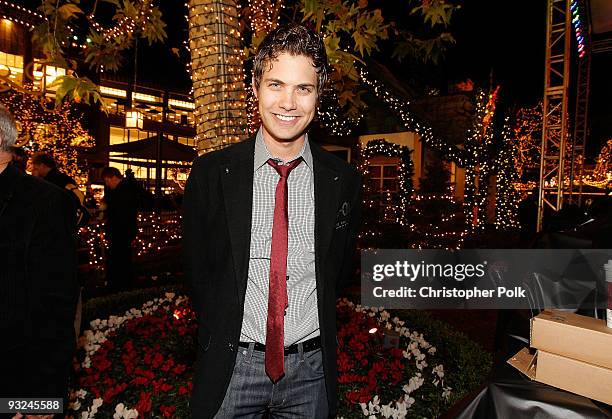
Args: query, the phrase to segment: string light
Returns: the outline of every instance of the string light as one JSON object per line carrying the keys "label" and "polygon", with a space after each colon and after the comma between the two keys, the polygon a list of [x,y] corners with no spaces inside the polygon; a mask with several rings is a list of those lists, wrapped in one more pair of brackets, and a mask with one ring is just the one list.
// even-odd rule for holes
{"label": "string light", "polygon": [[86,170],[78,162],[79,149],[91,147],[94,145],[94,140],[83,127],[80,121],[82,116],[77,113],[70,104],[64,102],[59,109],[54,109],[51,99],[38,97],[31,94],[13,90],[0,93],[0,101],[11,111],[18,123],[19,131],[18,143],[30,152],[43,151],[51,154],[61,170],[75,179],[79,185],[86,184]]}
{"label": "string light", "polygon": [[[176,213],[161,214],[155,213],[148,213],[139,212],[137,218],[137,223],[138,227],[133,249],[136,256],[140,257],[154,254],[165,248],[180,245],[182,238],[182,233],[181,216]],[[79,239],[83,247],[87,248],[89,257],[88,264],[91,268],[104,269],[105,254],[109,244],[105,236],[105,223],[101,221],[90,223],[79,230]]]}
{"label": "string light", "polygon": [[582,6],[579,0],[572,0],[570,7],[572,14],[572,23],[574,30],[576,40],[577,44],[577,50],[579,58],[583,58],[586,54],[586,38],[587,34],[583,20],[582,16],[586,15],[582,12]]}
{"label": "string light", "polygon": [[492,162],[489,155],[489,151],[493,137],[493,120],[495,112],[495,105],[499,88],[487,95],[482,89],[476,94],[476,113],[473,127],[469,130],[468,137],[465,143],[465,149],[469,156],[465,171],[464,214],[466,231],[471,233],[484,231],[486,223],[486,216],[489,178],[493,171]]}
{"label": "string light", "polygon": [[196,107],[195,113],[197,132],[196,139],[199,152],[208,152],[238,141],[244,136],[246,128],[244,76],[243,69],[244,52],[241,46],[241,37],[239,29],[237,7],[232,0],[205,0],[201,2],[192,1],[188,7],[191,62],[194,98]]}
{"label": "string light", "polygon": [[363,114],[359,114],[357,118],[351,118],[347,116],[340,117],[338,114],[338,109],[340,109],[337,96],[335,89],[330,89],[326,93],[317,111],[320,123],[333,135],[338,136],[346,136],[350,135],[352,131],[361,121]]}
{"label": "string light", "polygon": [[514,143],[512,137],[512,130],[509,122],[509,118],[506,118],[502,135],[502,148],[495,161],[497,168],[496,175],[496,202],[495,225],[496,229],[505,230],[519,228],[518,215],[519,193],[514,186],[518,179],[518,173],[514,163],[515,155]]}
{"label": "string light", "polygon": [[[408,147],[388,142],[383,139],[376,139],[368,142],[361,150],[361,163],[359,168],[362,173],[364,178],[367,179],[370,173],[370,162],[373,156],[399,157],[400,161],[398,166],[399,206],[399,213],[394,221],[403,226],[407,225],[408,221],[408,209],[413,193],[412,175],[414,172],[411,156],[412,151]],[[381,191],[375,191],[369,183],[366,183],[366,189],[364,196],[370,196]],[[371,208],[376,202],[371,201],[364,203]],[[387,199],[391,200],[391,194],[387,194]]]}
{"label": "string light", "polygon": [[37,23],[42,20],[46,20],[42,14],[38,12],[30,10],[27,8],[4,0],[0,0],[0,7],[5,6],[13,10],[8,13],[2,13],[2,18],[17,23],[26,27],[29,29],[33,29]]}
{"label": "string light", "polygon": [[453,144],[441,139],[433,134],[431,127],[421,123],[415,118],[409,110],[410,102],[398,98],[387,90],[380,81],[371,78],[369,74],[365,68],[361,66],[359,70],[362,82],[372,90],[374,94],[392,109],[400,118],[402,122],[407,129],[416,133],[420,136],[422,141],[429,147],[443,154],[445,160],[454,162],[459,166],[464,167],[468,159],[465,151],[458,148]]}

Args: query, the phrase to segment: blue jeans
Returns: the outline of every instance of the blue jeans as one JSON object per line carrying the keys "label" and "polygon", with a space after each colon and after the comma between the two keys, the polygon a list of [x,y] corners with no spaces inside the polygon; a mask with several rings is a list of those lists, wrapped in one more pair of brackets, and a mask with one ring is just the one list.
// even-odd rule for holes
{"label": "blue jeans", "polygon": [[239,347],[232,376],[222,404],[215,418],[262,418],[266,411],[270,418],[325,418],[329,417],[321,349],[317,349],[309,352],[303,352],[302,345],[298,345],[299,353],[284,356],[285,374],[275,385],[265,373],[264,352],[254,350],[254,344],[250,344],[248,348]]}

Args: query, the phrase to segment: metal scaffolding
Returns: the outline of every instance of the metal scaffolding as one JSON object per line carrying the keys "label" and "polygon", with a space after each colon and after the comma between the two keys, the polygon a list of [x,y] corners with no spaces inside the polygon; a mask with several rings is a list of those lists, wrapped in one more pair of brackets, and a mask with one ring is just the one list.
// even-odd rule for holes
{"label": "metal scaffolding", "polygon": [[589,129],[588,120],[588,109],[590,93],[591,50],[590,42],[590,24],[585,35],[588,40],[585,47],[585,55],[579,59],[578,70],[574,129],[572,139],[572,148],[570,177],[569,188],[569,202],[579,205],[582,205],[582,192],[583,184],[582,180],[585,156],[585,148]]}
{"label": "metal scaffolding", "polygon": [[549,207],[556,211],[560,210],[563,204],[565,155],[568,132],[568,90],[570,75],[571,17],[571,0],[548,0],[544,96],[543,107],[543,122],[541,151],[537,230],[541,232],[545,206]]}

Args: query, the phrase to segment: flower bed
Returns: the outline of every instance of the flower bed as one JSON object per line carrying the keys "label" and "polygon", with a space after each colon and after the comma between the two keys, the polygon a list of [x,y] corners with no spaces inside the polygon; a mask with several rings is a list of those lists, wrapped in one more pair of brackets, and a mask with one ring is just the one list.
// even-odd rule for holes
{"label": "flower bed", "polygon": [[105,320],[90,321],[91,329],[86,331],[80,339],[79,364],[76,368],[79,390],[72,393],[71,408],[74,412],[74,417],[84,419],[89,417],[104,418],[169,417],[189,417],[188,396],[191,390],[192,367],[195,360],[196,321],[185,297],[177,297],[172,293],[166,293],[165,298],[157,298],[144,304],[141,309],[131,309],[122,316],[111,316]]}
{"label": "flower bed", "polygon": [[[189,417],[188,403],[196,351],[196,323],[187,298],[167,292],[163,298],[156,298],[143,304],[140,309],[131,308],[121,316],[112,316],[104,320],[97,319],[90,322],[91,329],[86,331],[80,339],[79,363],[76,367],[77,386],[72,393],[71,411],[74,418]],[[361,307],[343,299],[338,302],[338,326],[339,416],[350,417],[376,416],[381,417],[437,417],[446,410],[452,402],[480,383],[471,377],[468,381],[463,374],[466,365],[457,365],[457,356],[447,359],[444,351],[440,351],[401,319],[384,310]],[[385,340],[396,339],[400,347],[385,347]],[[472,376],[483,378],[480,373]],[[438,340],[437,345],[446,343]]]}

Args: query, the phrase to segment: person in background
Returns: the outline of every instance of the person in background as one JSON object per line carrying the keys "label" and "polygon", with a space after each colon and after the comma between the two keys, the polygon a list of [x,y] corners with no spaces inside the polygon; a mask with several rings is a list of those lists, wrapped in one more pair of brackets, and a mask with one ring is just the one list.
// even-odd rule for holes
{"label": "person in background", "polygon": [[49,154],[42,152],[37,152],[31,156],[32,170],[32,176],[40,177],[47,181],[52,183],[63,189],[69,184],[77,185],[74,179],[68,175],[60,171],[57,167],[57,165],[53,157]]}
{"label": "person in background", "polygon": [[118,169],[113,167],[107,167],[101,172],[106,188],[104,199],[106,206],[106,231],[109,244],[107,263],[107,284],[110,292],[117,292],[123,290],[130,289],[133,285],[132,250],[132,242],[136,238],[137,228],[137,194],[132,184],[122,176]]}
{"label": "person in background", "polygon": [[86,225],[90,218],[88,212],[84,206],[84,202],[85,196],[78,187],[76,182],[73,178],[59,170],[53,157],[47,153],[41,152],[36,152],[31,159],[33,176],[40,177],[49,182],[67,191],[73,201],[75,208],[78,227]]}
{"label": "person in background", "polygon": [[28,155],[26,151],[21,147],[15,147],[11,147],[12,160],[12,164],[16,166],[19,170],[25,173],[27,169]]}
{"label": "person in background", "polygon": [[[0,342],[0,398],[63,398],[66,407],[68,384],[72,358],[75,348],[75,331],[73,325],[78,293],[75,229],[76,225],[72,203],[67,194],[55,186],[22,172],[17,165],[9,164],[12,159],[11,147],[15,144],[17,133],[15,121],[6,108],[0,106]],[[25,416],[31,418],[49,418],[53,415]]]}

